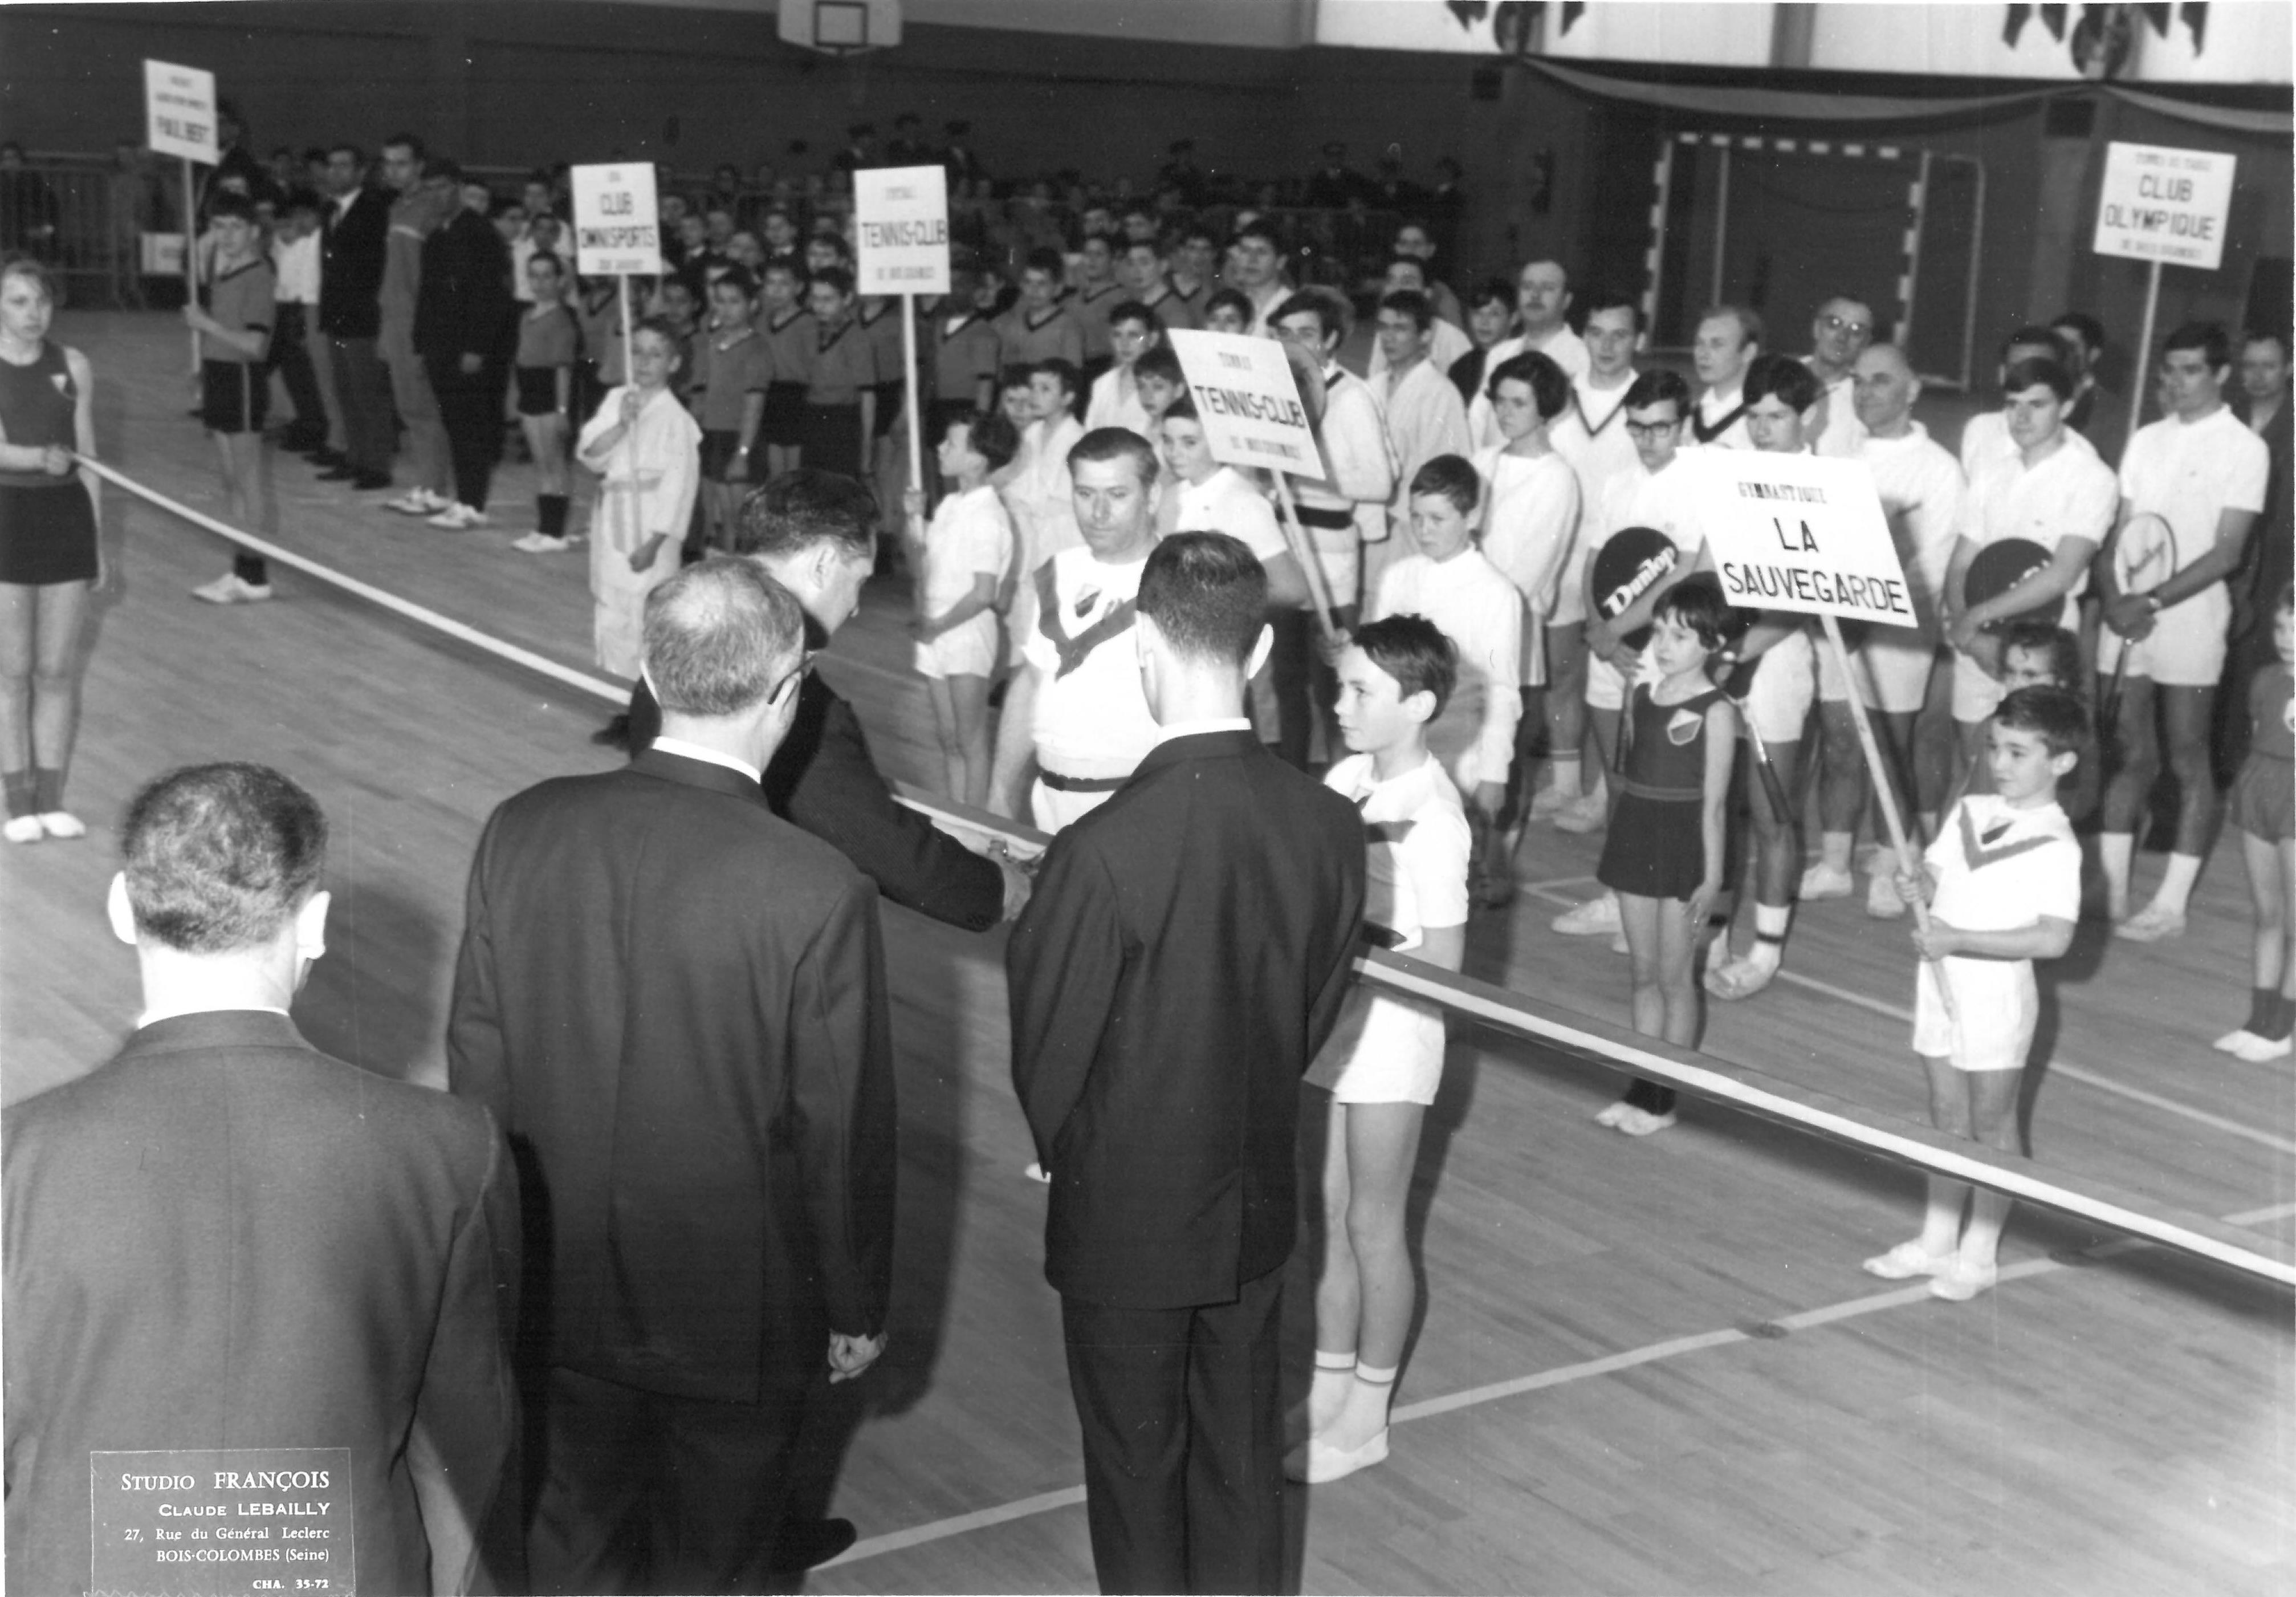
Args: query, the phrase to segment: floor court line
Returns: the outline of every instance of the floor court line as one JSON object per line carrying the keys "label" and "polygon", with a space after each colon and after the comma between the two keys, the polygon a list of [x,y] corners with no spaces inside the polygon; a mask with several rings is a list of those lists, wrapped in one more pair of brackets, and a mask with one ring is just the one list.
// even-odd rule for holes
{"label": "floor court line", "polygon": [[[2062,1058],[2053,1058],[2048,1066],[2049,1074],[2060,1075],[2288,1155],[2296,1155],[2296,1141],[2135,1086]],[[1775,979],[1911,1025],[1914,1017],[1911,1008],[1781,967]],[[1526,890],[1552,902],[1576,905],[1561,893],[1533,885]]]}
{"label": "floor court line", "polygon": [[[1754,1332],[1733,1327],[1671,1338],[1643,1346],[1403,1405],[1391,1412],[1391,1423],[1409,1423],[1718,1347],[1766,1338],[1759,1330],[1792,1333],[1929,1301],[1928,1284],[1918,1283],[1774,1318]],[[1077,1486],[861,1540],[839,1557],[817,1567],[824,1569],[901,1551],[1085,1502],[1084,1488]],[[2072,1270],[2075,1266],[2057,1257],[2037,1257],[2001,1267],[1997,1277],[2000,1285]],[[2219,1217],[2227,1224],[2253,1225],[2296,1215],[2296,1203],[2282,1203]],[[2151,1245],[2135,1239],[2114,1239],[2080,1251],[2079,1256],[2098,1263]]]}

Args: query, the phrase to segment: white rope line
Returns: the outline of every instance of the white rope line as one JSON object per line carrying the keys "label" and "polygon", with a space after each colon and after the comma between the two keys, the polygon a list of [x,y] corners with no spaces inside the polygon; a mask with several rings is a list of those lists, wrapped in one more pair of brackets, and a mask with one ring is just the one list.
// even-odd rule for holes
{"label": "white rope line", "polygon": [[[1545,1014],[1519,995],[1382,951],[1357,957],[1354,968],[1374,984],[1528,1038],[1561,1047],[1615,1069],[1629,1069],[1710,1099],[1841,1140],[1915,1167],[1982,1186],[2284,1285],[2296,1286],[2296,1265],[2174,1219],[2152,1214],[2097,1193],[2070,1189],[2025,1173],[2025,1162],[1984,1151],[1961,1152],[1759,1087],[1737,1077]],[[627,702],[627,691],[222,523],[85,457],[75,457],[102,478],[196,526],[472,646],[618,705]],[[1000,838],[1019,852],[1039,852],[1051,839],[1034,828],[896,784],[899,801],[949,829]]]}

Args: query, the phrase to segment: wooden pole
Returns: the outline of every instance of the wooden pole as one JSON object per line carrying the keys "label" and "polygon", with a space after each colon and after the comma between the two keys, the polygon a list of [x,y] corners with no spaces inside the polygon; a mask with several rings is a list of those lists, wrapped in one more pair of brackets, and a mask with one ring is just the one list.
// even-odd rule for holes
{"label": "wooden pole", "polygon": [[633,334],[629,292],[629,279],[627,273],[617,276],[619,317],[620,324],[620,340],[624,359],[623,383],[627,385],[634,382]]}
{"label": "wooden pole", "polygon": [[913,491],[923,492],[920,420],[919,370],[916,342],[915,296],[905,292],[901,297],[903,325],[905,416],[906,425],[909,485]]}
{"label": "wooden pole", "polygon": [[[183,216],[184,269],[188,303],[196,306],[201,303],[195,185],[191,160],[186,156],[181,160],[184,201]],[[197,329],[190,332],[190,373],[195,379],[201,375],[203,363],[202,341]]]}
{"label": "wooden pole", "polygon": [[1337,642],[1332,613],[1331,591],[1319,556],[1309,535],[1298,520],[1296,508],[1284,472],[1273,473],[1283,513],[1280,522],[1295,558],[1299,560],[1309,589],[1319,630],[1327,643]]}
{"label": "wooden pole", "polygon": [[[1920,861],[1909,844],[1895,795],[1852,669],[1837,617],[1829,612],[1819,618],[1842,679],[1849,685],[1847,701],[1876,791],[1890,836],[1903,872],[1915,874]],[[1937,961],[1937,986],[1948,1017],[1958,1016],[1942,959]],[[1925,934],[1931,926],[1926,902],[1917,895],[1911,905],[1917,924]]]}
{"label": "wooden pole", "polygon": [[2139,428],[2147,379],[2150,374],[2151,346],[2154,330],[2161,279],[2162,263],[2156,259],[2151,263],[2140,339],[2136,350],[2136,371],[2130,401],[2130,409],[2126,435],[2132,438]]}

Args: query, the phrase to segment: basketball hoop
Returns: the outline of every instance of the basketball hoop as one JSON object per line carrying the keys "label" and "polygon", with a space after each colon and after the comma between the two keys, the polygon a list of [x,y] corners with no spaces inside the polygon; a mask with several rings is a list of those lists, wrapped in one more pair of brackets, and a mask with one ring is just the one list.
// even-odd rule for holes
{"label": "basketball hoop", "polygon": [[777,33],[782,41],[829,54],[843,56],[899,45],[903,21],[898,0],[782,0],[777,14]]}

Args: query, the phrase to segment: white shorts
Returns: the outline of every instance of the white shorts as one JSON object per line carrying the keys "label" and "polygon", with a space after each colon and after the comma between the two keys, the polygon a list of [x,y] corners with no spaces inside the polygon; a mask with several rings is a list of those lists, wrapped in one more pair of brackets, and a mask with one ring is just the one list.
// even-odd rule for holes
{"label": "white shorts", "polygon": [[1985,671],[1970,654],[1955,651],[1952,668],[1951,717],[1956,723],[1976,724],[1988,720],[2007,692],[2003,683]]}
{"label": "white shorts", "polygon": [[[1945,1058],[1956,1070],[1970,1073],[2020,1070],[2025,1066],[2038,1020],[2038,991],[2030,962],[1948,959],[1941,962],[1923,960],[1918,965],[1913,1044],[1915,1053],[1927,1058]],[[1957,1017],[1948,1017],[1936,984],[1940,962],[1951,985]]]}
{"label": "white shorts", "polygon": [[[1858,683],[1860,699],[1868,710],[1884,713],[1918,712],[1926,702],[1929,682],[1936,663],[1936,646],[1918,632],[1894,629],[1872,632],[1862,644],[1851,649],[1852,671]],[[1816,648],[1819,700],[1829,704],[1848,702],[1848,685],[1830,643]]]}
{"label": "white shorts", "polygon": [[931,679],[968,676],[986,679],[992,674],[997,654],[996,619],[993,613],[984,612],[929,641],[913,644],[913,662],[917,671]]}
{"label": "white shorts", "polygon": [[1560,627],[1584,622],[1587,616],[1585,601],[1584,571],[1589,556],[1584,541],[1576,541],[1562,575],[1554,613],[1547,620],[1550,626]]}
{"label": "white shorts", "polygon": [[1375,994],[1359,983],[1347,995],[1340,1020],[1304,1078],[1308,1084],[1331,1091],[1339,1103],[1433,1103],[1444,1066],[1445,1022],[1439,1010],[1408,1000]]}
{"label": "white shorts", "polygon": [[1031,783],[1030,805],[1032,819],[1039,830],[1054,834],[1085,816],[1111,797],[1114,791],[1084,792],[1053,789],[1038,779]]}
{"label": "white shorts", "polygon": [[2125,647],[2129,653],[2125,676],[2146,678],[2162,686],[2215,687],[2220,683],[2228,650],[2229,600],[2222,585],[2217,585],[2158,613],[2152,633],[2131,646],[2108,626],[2099,629],[2096,670],[2109,675],[2116,670]]}
{"label": "white shorts", "polygon": [[1800,741],[1815,693],[1814,652],[1807,631],[1795,631],[1760,655],[1745,702],[1748,718],[1765,745]]}
{"label": "white shorts", "polygon": [[613,677],[632,681],[639,677],[643,663],[643,622],[647,590],[617,589],[594,598],[594,653],[597,667]]}

